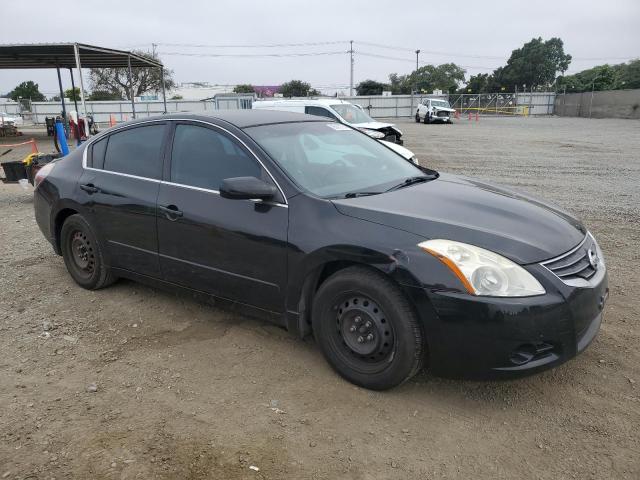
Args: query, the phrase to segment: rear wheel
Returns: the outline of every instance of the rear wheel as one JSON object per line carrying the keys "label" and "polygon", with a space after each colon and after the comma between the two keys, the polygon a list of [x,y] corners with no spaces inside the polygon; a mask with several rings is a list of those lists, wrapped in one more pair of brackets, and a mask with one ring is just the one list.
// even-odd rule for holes
{"label": "rear wheel", "polygon": [[415,117],[415,121],[416,123],[420,123],[420,118],[419,113],[417,110]]}
{"label": "rear wheel", "polygon": [[421,369],[425,353],[425,343],[417,317],[411,305],[398,287],[382,274],[364,267],[350,267],[335,274],[325,281],[318,291],[314,301],[312,317],[314,334],[326,359],[337,372],[349,381],[366,388],[382,390],[396,386],[410,378]]}
{"label": "rear wheel", "polygon": [[80,214],[73,214],[66,219],[61,230],[61,248],[64,261],[68,271],[76,283],[84,288],[92,290],[102,288],[114,282],[115,278],[106,265],[103,258],[103,254],[95,236],[86,220]]}

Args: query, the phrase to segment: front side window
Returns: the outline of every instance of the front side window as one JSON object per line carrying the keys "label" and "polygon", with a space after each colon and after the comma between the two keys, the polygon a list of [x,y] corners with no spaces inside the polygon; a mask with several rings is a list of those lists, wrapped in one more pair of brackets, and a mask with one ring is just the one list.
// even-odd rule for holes
{"label": "front side window", "polygon": [[325,198],[339,197],[354,192],[381,192],[407,178],[424,175],[422,171],[396,153],[379,142],[360,132],[340,123],[329,123],[321,121],[265,125],[244,129],[298,185],[316,195]]}
{"label": "front side window", "polygon": [[104,170],[153,179],[161,179],[162,161],[161,150],[165,128],[165,124],[157,124],[132,128],[112,134],[108,138],[104,160]]}
{"label": "front side window", "polygon": [[263,179],[263,171],[259,163],[234,141],[223,134],[209,128],[193,125],[180,124],[176,126],[172,149],[171,162],[171,182],[213,190],[219,190],[222,181],[227,178],[251,176]]}
{"label": "front side window", "polygon": [[316,106],[309,106],[305,107],[305,113],[307,114],[325,117],[338,120],[337,119],[330,111],[325,108]]}
{"label": "front side window", "polygon": [[356,124],[374,122],[372,118],[363,111],[351,104],[336,104],[330,106],[348,123]]}

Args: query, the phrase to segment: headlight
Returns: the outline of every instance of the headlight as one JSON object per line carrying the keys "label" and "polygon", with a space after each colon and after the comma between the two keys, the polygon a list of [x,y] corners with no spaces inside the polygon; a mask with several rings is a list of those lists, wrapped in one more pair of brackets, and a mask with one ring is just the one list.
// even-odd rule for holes
{"label": "headlight", "polygon": [[437,239],[421,242],[418,247],[437,258],[449,268],[460,280],[468,292],[475,295],[503,297],[519,297],[539,295],[546,293],[543,287],[531,274],[515,263],[493,252],[471,245],[448,240]]}
{"label": "headlight", "polygon": [[377,139],[382,139],[386,136],[384,134],[378,131],[364,128],[359,128],[359,130],[371,137]]}

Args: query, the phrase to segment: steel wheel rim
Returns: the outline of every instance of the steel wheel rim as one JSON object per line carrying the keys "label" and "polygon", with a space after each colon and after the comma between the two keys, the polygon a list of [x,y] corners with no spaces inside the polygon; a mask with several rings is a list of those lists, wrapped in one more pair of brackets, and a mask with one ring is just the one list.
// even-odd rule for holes
{"label": "steel wheel rim", "polygon": [[89,238],[83,231],[75,230],[70,234],[69,252],[75,270],[84,277],[91,277],[95,270],[95,256],[93,246]]}
{"label": "steel wheel rim", "polygon": [[393,357],[395,349],[395,334],[392,326],[386,317],[384,312],[377,302],[362,294],[353,293],[342,295],[333,302],[332,311],[335,321],[335,326],[332,330],[331,338],[334,349],[348,365],[356,370],[367,372],[378,371],[387,366]]}

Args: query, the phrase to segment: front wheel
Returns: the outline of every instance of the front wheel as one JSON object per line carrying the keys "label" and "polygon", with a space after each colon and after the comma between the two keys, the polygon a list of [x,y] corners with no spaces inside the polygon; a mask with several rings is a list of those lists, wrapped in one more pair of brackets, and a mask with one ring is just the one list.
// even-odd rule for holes
{"label": "front wheel", "polygon": [[75,213],[66,219],[61,230],[61,248],[64,261],[69,273],[77,284],[86,289],[93,290],[102,288],[114,282],[115,278],[105,263],[102,251],[89,225],[81,215]]}
{"label": "front wheel", "polygon": [[314,335],[326,359],[339,374],[351,382],[363,387],[376,390],[388,389],[398,385],[409,379],[422,368],[426,346],[416,313],[398,286],[379,272],[363,267],[350,267],[335,274],[325,281],[318,291],[313,305],[312,318]]}
{"label": "front wheel", "polygon": [[431,122],[431,114],[428,112],[426,112],[424,118],[424,123],[426,124],[430,124]]}

